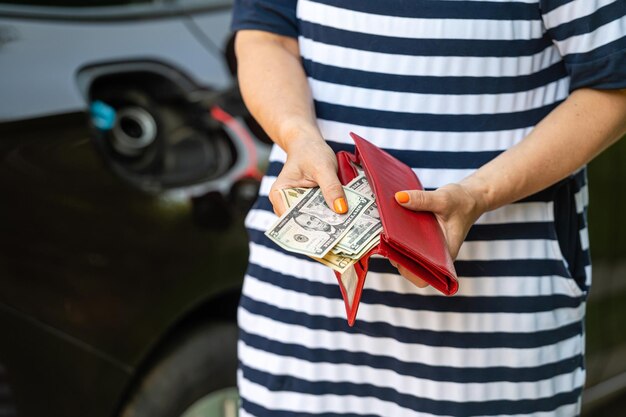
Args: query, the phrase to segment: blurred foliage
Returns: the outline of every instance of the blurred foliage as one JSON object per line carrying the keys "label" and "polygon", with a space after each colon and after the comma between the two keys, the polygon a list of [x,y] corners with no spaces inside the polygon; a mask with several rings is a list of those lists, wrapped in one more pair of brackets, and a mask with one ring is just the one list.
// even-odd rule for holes
{"label": "blurred foliage", "polygon": [[589,354],[600,353],[608,349],[621,345],[626,344],[626,333],[624,330],[624,321],[617,318],[626,318],[626,291],[604,295],[599,302],[591,302],[587,311],[587,318],[586,316],[587,328],[586,349]]}
{"label": "blurred foliage", "polygon": [[590,191],[589,224],[590,242],[592,261],[620,262],[620,260],[626,262],[626,137],[594,159],[589,166],[589,187]]}
{"label": "blurred foliage", "polygon": [[[588,361],[587,383],[593,385],[625,371],[624,364],[626,364],[621,354],[626,346],[626,332],[624,332],[624,321],[626,313],[626,278],[619,273],[626,261],[626,194],[626,136],[592,161],[589,165],[589,182],[590,202],[588,214],[591,256],[594,265],[592,290],[587,310],[586,325],[586,349]],[[618,416],[625,415],[626,393],[618,396],[608,403],[588,411],[584,416],[593,417]]]}

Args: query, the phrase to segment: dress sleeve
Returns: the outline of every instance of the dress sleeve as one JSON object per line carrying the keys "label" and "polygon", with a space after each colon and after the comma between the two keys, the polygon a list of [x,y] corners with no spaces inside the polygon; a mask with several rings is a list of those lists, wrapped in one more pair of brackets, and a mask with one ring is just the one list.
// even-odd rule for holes
{"label": "dress sleeve", "polygon": [[297,0],[235,0],[234,2],[231,29],[235,31],[246,29],[260,30],[291,37],[297,38],[298,32],[296,14],[296,8]]}
{"label": "dress sleeve", "polygon": [[601,89],[617,89],[626,88],[626,0],[540,0],[543,21],[548,32],[562,56],[571,79],[570,90],[585,87]]}

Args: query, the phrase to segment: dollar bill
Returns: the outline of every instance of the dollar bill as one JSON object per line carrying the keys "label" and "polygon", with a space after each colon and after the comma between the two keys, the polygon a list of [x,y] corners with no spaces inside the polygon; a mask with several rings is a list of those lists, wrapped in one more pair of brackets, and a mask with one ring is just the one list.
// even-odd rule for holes
{"label": "dollar bill", "polygon": [[313,258],[325,265],[343,274],[361,259],[366,254],[372,249],[380,243],[380,233],[371,239],[358,254],[336,254],[331,251],[322,258]]}
{"label": "dollar bill", "polygon": [[[357,218],[348,231],[332,249],[321,258],[309,255],[314,259],[340,273],[344,274],[363,256],[379,243],[382,229],[376,203],[374,202],[366,209],[362,216]],[[280,190],[282,200],[288,209],[294,206],[309,193],[316,192],[317,188],[291,188]],[[346,187],[371,198],[375,198],[370,186],[359,166],[359,175],[349,183]]]}
{"label": "dollar bill", "polygon": [[352,258],[345,255],[339,254],[334,254],[333,252],[329,252],[322,258],[312,258],[342,274],[344,273],[360,259],[358,258]]}
{"label": "dollar bill", "polygon": [[368,181],[366,177],[362,172],[345,186],[356,191],[361,192],[359,193],[372,197],[370,198],[375,198],[375,196]]}
{"label": "dollar bill", "polygon": [[366,252],[378,243],[380,242],[379,237],[383,229],[382,225],[379,221],[374,227],[369,230],[365,234],[361,234],[360,238],[352,243],[351,247],[347,249],[345,247],[337,245],[335,248],[338,249],[339,253],[347,256],[359,258],[364,252]]}
{"label": "dollar bill", "polygon": [[[359,260],[338,254],[335,254],[331,251],[322,258],[312,258],[340,273],[344,273]],[[296,204],[305,194],[315,189],[309,188],[291,188],[280,190],[282,200],[287,208],[289,208]]]}
{"label": "dollar bill", "polygon": [[380,221],[364,213],[355,223],[351,229],[342,238],[337,244],[333,250],[336,253],[353,254],[357,253],[374,237],[379,234],[382,229]]}
{"label": "dollar bill", "polygon": [[289,208],[296,204],[307,192],[311,192],[314,188],[290,188],[286,189],[281,189],[280,191],[282,200],[287,208]]}
{"label": "dollar bill", "polygon": [[349,162],[352,167],[357,171],[357,176],[360,175],[364,175],[364,171],[362,167],[357,163],[353,161],[350,160]]}
{"label": "dollar bill", "polygon": [[356,259],[360,259],[372,249],[380,243],[380,233],[374,237],[365,245],[363,247],[360,252],[357,253],[351,256],[355,258]]}
{"label": "dollar bill", "polygon": [[[355,254],[359,253],[368,246],[368,243],[382,232],[382,226],[379,213],[375,202],[369,206],[363,214],[355,223],[348,233],[341,239],[333,250],[334,254]],[[351,181],[346,187],[374,199],[374,195],[368,182],[365,176],[361,174]]]}
{"label": "dollar bill", "polygon": [[338,214],[328,207],[319,188],[305,193],[294,205],[289,208],[265,234],[277,244],[287,250],[317,258],[324,258],[343,236],[348,233],[353,225],[373,203],[373,199],[344,186],[344,192],[346,196],[348,207],[348,212],[344,214]]}
{"label": "dollar bill", "polygon": [[372,249],[380,243],[380,235],[377,235],[367,243],[359,253],[350,255],[350,254],[337,253],[330,252],[322,258],[312,258],[342,274],[344,274],[366,254]]}

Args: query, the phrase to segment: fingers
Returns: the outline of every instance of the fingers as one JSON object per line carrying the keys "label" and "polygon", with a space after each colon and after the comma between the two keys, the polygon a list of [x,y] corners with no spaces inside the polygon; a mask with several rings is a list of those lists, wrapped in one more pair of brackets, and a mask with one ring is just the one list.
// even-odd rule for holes
{"label": "fingers", "polygon": [[275,214],[280,217],[287,209],[282,198],[281,199],[280,189],[272,187],[268,196],[272,205]]}
{"label": "fingers", "polygon": [[420,288],[423,288],[429,286],[427,282],[416,275],[412,273],[407,269],[393,260],[389,259],[389,262],[396,268],[397,268],[399,273],[405,278]]}
{"label": "fingers", "polygon": [[393,265],[396,266],[400,274],[411,282],[418,287],[421,288],[427,287],[429,284],[425,281],[416,275],[411,272],[407,269],[401,265]]}
{"label": "fingers", "polygon": [[[323,174],[315,181],[320,188],[327,204],[331,208],[336,212],[340,214],[345,214],[348,210],[347,200],[341,184],[335,173],[331,172],[330,174]],[[275,215],[281,216],[288,208],[282,198],[281,189],[300,186],[301,187],[308,188],[315,185],[315,183],[302,183],[294,185],[292,181],[286,181],[282,179],[277,179],[272,186],[268,196],[272,204]]]}
{"label": "fingers", "polygon": [[282,215],[287,209],[282,198],[281,189],[296,187],[309,188],[319,186],[326,203],[331,209],[340,214],[345,214],[348,210],[347,200],[342,186],[337,175],[337,164],[335,155],[331,148],[323,141],[323,146],[313,149],[294,147],[291,151],[280,173],[271,188],[269,198],[277,215]]}
{"label": "fingers", "polygon": [[408,190],[400,191],[395,193],[395,200],[402,206],[415,211],[428,211],[437,213],[438,212],[445,208],[446,204],[444,197],[440,192],[434,191]]}
{"label": "fingers", "polygon": [[293,180],[291,177],[292,175],[290,171],[283,169],[271,186],[268,197],[273,207],[274,213],[280,217],[288,208],[284,200],[283,195],[281,190],[305,185]]}
{"label": "fingers", "polygon": [[347,213],[348,209],[347,201],[341,184],[335,172],[330,170],[324,170],[319,173],[316,179],[327,204],[331,208],[336,212],[340,214]]}

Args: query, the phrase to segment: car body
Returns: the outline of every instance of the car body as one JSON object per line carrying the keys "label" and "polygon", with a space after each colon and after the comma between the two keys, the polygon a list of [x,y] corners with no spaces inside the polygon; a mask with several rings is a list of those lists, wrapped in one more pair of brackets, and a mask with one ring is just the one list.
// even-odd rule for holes
{"label": "car body", "polygon": [[[243,218],[256,193],[267,150],[266,138],[245,112],[233,81],[233,57],[229,45],[230,2],[218,0],[127,1],[123,0],[60,1],[53,7],[42,1],[0,2],[0,273],[0,383],[8,382],[11,401],[21,417],[191,416],[232,416],[236,414],[235,373],[235,310],[246,266],[247,248]],[[600,261],[589,306],[588,337],[588,415],[623,389],[626,371],[622,312],[626,291],[619,277],[626,254],[623,249],[600,245]],[[623,216],[596,214],[592,197],[591,220],[592,242],[625,238]],[[605,206],[626,208],[623,198],[609,190],[623,186],[623,178],[591,167],[591,184],[607,190]],[[621,157],[615,153],[603,157],[600,165]]]}
{"label": "car body", "polygon": [[[211,391],[235,386],[235,311],[247,259],[247,238],[242,219],[256,193],[266,145],[249,131],[225,53],[229,37],[230,3],[221,1],[123,2],[88,2],[60,7],[0,3],[0,191],[3,201],[0,207],[0,357],[19,416],[77,416],[148,415],[136,411],[147,375],[183,349],[212,350],[222,370],[196,364],[197,384],[207,388],[183,400],[174,415],[182,415]],[[110,126],[95,126],[98,119],[96,101],[118,119]]]}

